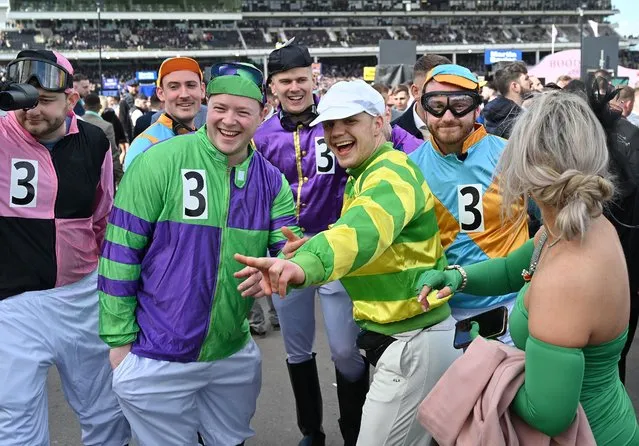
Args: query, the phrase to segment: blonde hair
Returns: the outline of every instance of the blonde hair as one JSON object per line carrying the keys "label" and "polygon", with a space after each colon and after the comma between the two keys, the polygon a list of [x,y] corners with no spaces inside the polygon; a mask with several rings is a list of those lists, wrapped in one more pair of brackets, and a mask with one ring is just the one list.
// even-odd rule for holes
{"label": "blonde hair", "polygon": [[583,237],[592,219],[602,214],[604,203],[612,198],[614,189],[608,167],[608,150],[604,130],[585,100],[576,95],[559,91],[552,91],[540,95],[531,101],[530,107],[519,116],[498,165],[499,185],[503,197],[502,210],[508,216],[512,216],[514,205],[531,194],[539,203],[556,209],[555,236],[567,240]]}

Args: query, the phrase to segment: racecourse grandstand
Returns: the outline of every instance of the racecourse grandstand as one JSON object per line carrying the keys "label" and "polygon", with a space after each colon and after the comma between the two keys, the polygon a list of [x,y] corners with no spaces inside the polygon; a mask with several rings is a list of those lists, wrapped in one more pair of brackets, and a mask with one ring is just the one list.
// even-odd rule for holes
{"label": "racecourse grandstand", "polygon": [[[394,0],[224,0],[211,1],[207,0],[109,0],[101,2],[103,12],[158,12],[163,11],[172,13],[209,12],[213,11],[274,14],[281,13],[339,12],[359,13],[364,12],[404,12],[408,9],[412,11],[440,11],[444,12],[475,11],[491,12],[498,11],[533,11],[538,12],[573,11],[578,7],[593,11],[609,11],[611,7],[611,0],[589,0],[585,1],[565,0]],[[16,11],[33,12],[66,12],[95,11],[98,0],[10,0],[11,8]],[[408,3],[411,7],[407,8]]]}
{"label": "racecourse grandstand", "polygon": [[[384,39],[415,40],[418,53],[433,52],[449,55],[454,60],[478,71],[484,70],[484,51],[492,49],[520,50],[526,63],[533,64],[550,52],[553,24],[557,30],[555,50],[579,48],[582,34],[589,37],[593,32],[590,26],[582,26],[589,20],[597,22],[600,35],[615,35],[615,30],[605,22],[614,12],[610,0],[349,0],[138,0],[110,0],[101,5],[98,21],[98,2],[87,0],[0,0],[0,60],[10,60],[22,48],[47,48],[59,50],[86,66],[94,67],[100,57],[105,71],[120,64],[140,68],[156,66],[162,59],[176,54],[192,56],[204,61],[234,58],[252,61],[261,66],[265,57],[275,44],[293,38],[309,46],[313,55],[327,67],[337,67],[341,62],[359,69],[377,55],[379,41]],[[629,46],[623,39],[621,48]]]}
{"label": "racecourse grandstand", "polygon": [[375,15],[381,13],[385,15],[409,12],[417,13],[422,12],[458,13],[465,12],[475,13],[480,12],[490,15],[496,12],[542,13],[551,15],[559,11],[574,11],[579,7],[585,10],[601,12],[609,11],[611,7],[611,0],[587,0],[583,1],[569,0],[354,0],[243,0],[242,5],[242,12],[247,14],[258,13],[268,14],[277,13],[320,12],[338,14],[342,12]]}

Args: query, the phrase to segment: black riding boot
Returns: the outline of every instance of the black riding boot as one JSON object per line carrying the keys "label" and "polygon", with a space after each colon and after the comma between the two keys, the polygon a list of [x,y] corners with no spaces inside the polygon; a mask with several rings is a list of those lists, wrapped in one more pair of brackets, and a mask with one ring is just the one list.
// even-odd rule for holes
{"label": "black riding boot", "polygon": [[325,435],[322,428],[322,400],[315,356],[313,354],[313,359],[297,364],[287,364],[295,399],[297,415],[298,426],[304,437],[300,442],[299,446],[325,446]]}
{"label": "black riding boot", "polygon": [[369,362],[364,358],[365,364],[365,369],[361,377],[356,382],[350,382],[336,369],[337,392],[340,414],[339,424],[342,435],[344,439],[344,446],[355,446],[359,434],[362,414],[362,410],[369,388]]}

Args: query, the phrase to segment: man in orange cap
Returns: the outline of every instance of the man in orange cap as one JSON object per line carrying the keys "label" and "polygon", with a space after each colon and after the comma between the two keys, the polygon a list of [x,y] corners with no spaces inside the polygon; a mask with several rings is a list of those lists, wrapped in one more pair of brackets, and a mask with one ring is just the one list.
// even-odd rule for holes
{"label": "man in orange cap", "polygon": [[205,92],[202,72],[198,63],[193,59],[186,57],[175,57],[164,60],[159,70],[157,84],[157,94],[160,100],[164,101],[164,111],[157,121],[135,139],[127,152],[124,164],[125,170],[129,167],[134,159],[152,145],[180,134],[195,131],[194,119],[199,111]]}

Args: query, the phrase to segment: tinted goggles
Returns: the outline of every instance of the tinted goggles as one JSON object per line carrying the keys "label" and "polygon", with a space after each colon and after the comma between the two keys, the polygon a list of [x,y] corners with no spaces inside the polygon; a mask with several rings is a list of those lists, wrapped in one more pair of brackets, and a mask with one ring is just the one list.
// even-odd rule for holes
{"label": "tinted goggles", "polygon": [[21,58],[10,62],[7,66],[7,80],[18,83],[28,83],[35,78],[39,85],[44,90],[54,92],[61,92],[69,88],[73,88],[73,78],[67,70],[53,62],[49,61],[26,58]]}
{"label": "tinted goggles", "polygon": [[447,110],[450,110],[453,115],[458,118],[466,115],[477,108],[481,104],[482,100],[481,96],[476,91],[454,91],[450,92],[431,92],[423,94],[420,100],[423,108],[430,114],[439,118],[443,117]]}
{"label": "tinted goggles", "polygon": [[[211,69],[211,76],[209,81],[217,77],[223,76],[234,75],[242,77],[251,81],[259,87],[263,94],[265,94],[264,81],[264,77],[261,71],[251,65],[240,63],[221,63],[214,65]],[[209,95],[212,93],[207,86],[207,94]]]}

